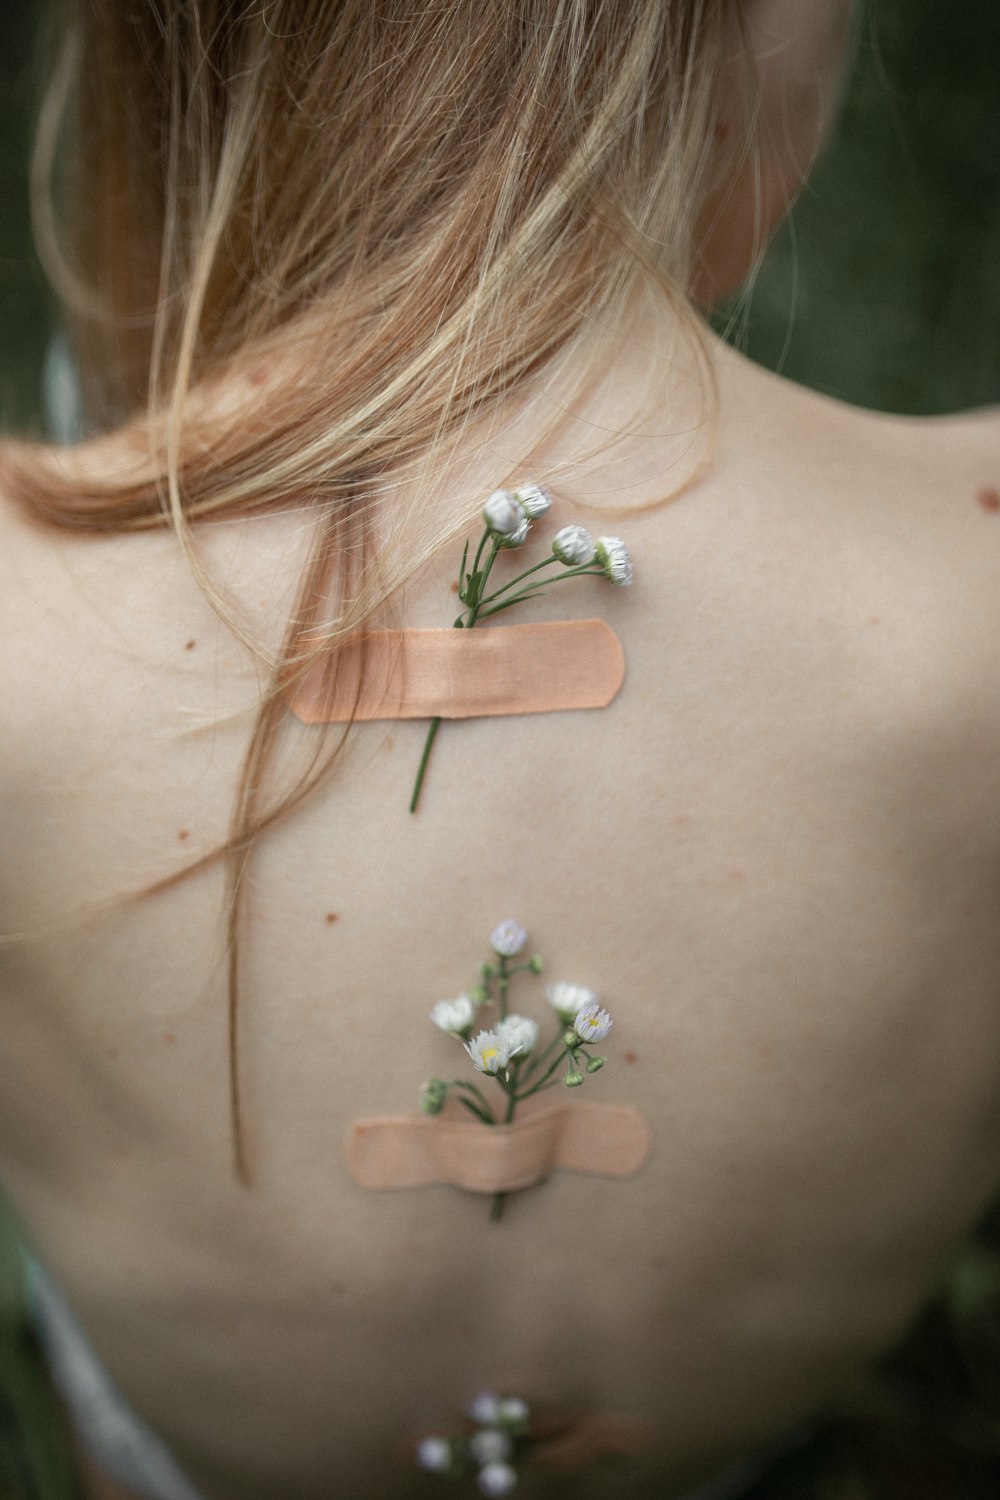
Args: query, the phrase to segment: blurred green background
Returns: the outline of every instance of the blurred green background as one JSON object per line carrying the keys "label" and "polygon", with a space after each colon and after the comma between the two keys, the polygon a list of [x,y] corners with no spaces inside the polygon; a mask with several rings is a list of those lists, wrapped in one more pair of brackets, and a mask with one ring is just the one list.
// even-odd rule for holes
{"label": "blurred green background", "polygon": [[[752,289],[716,317],[754,358],[796,380],[847,401],[899,412],[936,414],[1000,400],[1000,0],[873,0],[859,19],[855,61],[836,139],[774,244]],[[879,1382],[755,1492],[760,1500],[897,1498],[904,1500],[983,1500],[1000,1492],[1000,1225],[995,1214],[957,1259],[940,1295],[904,1346],[878,1373]],[[53,326],[53,309],[30,245],[27,204],[27,161],[39,71],[35,52],[42,7],[27,0],[0,0],[0,429],[37,432],[40,424],[42,364]],[[9,1220],[0,1209],[0,1500],[59,1500],[70,1491],[64,1452],[59,1446],[51,1399],[21,1315],[15,1241]]]}

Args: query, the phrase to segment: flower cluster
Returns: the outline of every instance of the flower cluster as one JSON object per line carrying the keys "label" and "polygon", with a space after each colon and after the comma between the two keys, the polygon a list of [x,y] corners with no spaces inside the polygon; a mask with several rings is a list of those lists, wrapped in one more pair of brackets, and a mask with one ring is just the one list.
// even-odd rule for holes
{"label": "flower cluster", "polygon": [[[538,954],[515,964],[527,944],[527,931],[512,919],[499,924],[491,935],[492,958],[481,966],[478,984],[457,998],[438,1002],[429,1013],[433,1023],[462,1043],[475,1072],[496,1081],[506,1102],[501,1116],[496,1115],[481,1087],[470,1079],[430,1079],[422,1086],[421,1107],[426,1115],[440,1114],[450,1093],[485,1125],[510,1124],[521,1101],[555,1086],[575,1088],[604,1066],[604,1058],[589,1051],[607,1038],[613,1021],[591,989],[564,981],[547,986],[546,995],[558,1024],[554,1035],[544,1047],[539,1046],[541,1030],[537,1021],[509,1009],[509,990],[512,977],[518,973],[542,974],[542,959]],[[490,1026],[475,1031],[483,1011],[494,1005],[498,1013]],[[491,1218],[501,1217],[505,1195],[499,1192],[494,1198]]]}
{"label": "flower cluster", "polygon": [[476,1429],[470,1433],[452,1437],[428,1436],[417,1445],[416,1460],[419,1467],[452,1479],[462,1478],[475,1470],[479,1490],[487,1496],[505,1496],[517,1485],[516,1461],[523,1456],[528,1445],[529,1407],[519,1397],[482,1393],[471,1402],[467,1413]]}
{"label": "flower cluster", "polygon": [[[546,587],[568,577],[601,576],[617,587],[633,583],[633,565],[622,539],[608,535],[595,540],[583,526],[572,524],[559,529],[552,542],[550,554],[492,592],[487,590],[491,571],[500,551],[519,548],[526,542],[532,523],[549,512],[553,502],[548,492],[531,482],[510,490],[500,489],[489,496],[482,509],[483,530],[472,564],[468,567],[469,543],[465,545],[459,572],[458,597],[466,609],[453,621],[455,628],[471,629],[479,622],[540,594]],[[431,720],[410,803],[411,813],[416,811],[429,757],[441,720],[438,716]],[[552,565],[561,565],[562,571],[544,574]]]}

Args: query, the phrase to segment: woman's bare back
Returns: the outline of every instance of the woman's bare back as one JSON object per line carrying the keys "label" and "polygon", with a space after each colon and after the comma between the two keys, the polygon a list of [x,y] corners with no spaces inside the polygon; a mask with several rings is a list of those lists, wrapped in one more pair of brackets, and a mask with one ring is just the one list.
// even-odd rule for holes
{"label": "woman's bare back", "polygon": [[[224,894],[217,865],[163,894],[108,907],[74,925],[73,914],[152,883],[224,838],[257,678],[204,601],[170,537],[47,534],[3,510],[2,925],[37,936],[1,952],[0,1170],[26,1225],[120,1384],[212,1500],[311,1500],[335,1492],[388,1497],[411,1492],[406,1439],[446,1427],[475,1389],[498,1386],[559,1407],[609,1410],[652,1418],[658,1441],[616,1476],[616,1494],[656,1492],[787,1426],[901,1330],[1000,1176],[1000,760],[998,415],[923,422],[864,415],[797,390],[725,354],[720,357],[722,417],[713,470],[677,503],[617,522],[638,564],[632,591],[587,584],[527,607],[519,619],[603,615],[625,643],[627,678],[607,711],[449,724],[440,736],[420,814],[405,811],[425,726],[383,722],[356,728],[330,786],[263,837],[252,866],[243,941],[242,1062],[254,1187],[233,1180],[227,1103]],[[420,1081],[448,1067],[451,1043],[426,1021],[431,1003],[467,985],[497,919],[524,921],[551,974],[596,987],[617,1016],[609,1060],[589,1097],[638,1104],[652,1126],[653,1154],[639,1177],[624,1181],[559,1174],[513,1200],[501,1225],[488,1224],[483,1201],[448,1188],[366,1194],[346,1176],[341,1142],[358,1116],[415,1112]],[[299,553],[301,520],[277,518],[218,528],[209,551],[259,614],[279,623]],[[442,556],[405,603],[410,624],[447,623],[456,558]],[[559,523],[592,518],[559,500]],[[602,1492],[581,1475],[575,1494]]]}

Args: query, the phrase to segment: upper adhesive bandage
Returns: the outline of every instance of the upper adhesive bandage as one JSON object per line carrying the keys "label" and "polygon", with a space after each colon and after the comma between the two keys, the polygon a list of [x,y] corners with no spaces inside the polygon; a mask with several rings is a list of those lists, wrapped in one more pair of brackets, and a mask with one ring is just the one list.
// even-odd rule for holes
{"label": "upper adhesive bandage", "polygon": [[313,724],[384,719],[485,717],[605,707],[614,699],[624,679],[624,653],[618,636],[600,619],[587,619],[465,629],[375,630],[351,637],[328,659],[316,665],[292,696],[291,709],[302,722]]}

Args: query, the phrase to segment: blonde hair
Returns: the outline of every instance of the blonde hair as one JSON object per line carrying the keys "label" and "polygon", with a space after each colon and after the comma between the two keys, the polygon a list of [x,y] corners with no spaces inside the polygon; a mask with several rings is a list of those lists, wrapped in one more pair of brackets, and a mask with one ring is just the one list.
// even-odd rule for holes
{"label": "blonde hair", "polygon": [[[82,0],[66,7],[52,87],[42,113],[35,170],[39,248],[62,294],[89,417],[96,431],[115,432],[129,464],[92,478],[72,477],[30,445],[14,445],[5,458],[5,485],[42,522],[85,531],[172,527],[212,600],[238,630],[239,613],[203,573],[196,546],[197,522],[286,506],[308,507],[317,519],[314,548],[251,736],[224,849],[230,865],[230,1072],[237,1169],[245,1177],[236,1046],[239,899],[246,859],[262,829],[310,793],[336,755],[317,761],[286,796],[265,791],[289,684],[383,605],[455,530],[455,517],[435,512],[435,480],[460,441],[504,408],[532,376],[596,322],[614,327],[643,279],[686,308],[697,259],[696,226],[708,192],[725,49],[739,0],[444,0],[425,6],[409,0],[154,0],[142,5]],[[404,486],[420,500],[377,534],[376,515]]]}

